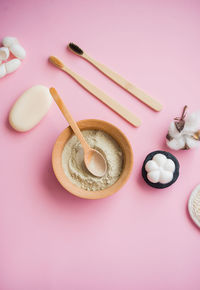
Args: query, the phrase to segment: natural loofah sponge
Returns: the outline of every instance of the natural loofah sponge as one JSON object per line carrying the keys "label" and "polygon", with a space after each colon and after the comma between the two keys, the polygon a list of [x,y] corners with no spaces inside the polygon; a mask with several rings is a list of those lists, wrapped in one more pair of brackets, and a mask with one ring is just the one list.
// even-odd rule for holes
{"label": "natural loofah sponge", "polygon": [[188,210],[191,217],[195,224],[200,228],[200,185],[198,185],[192,192],[189,199],[188,204]]}
{"label": "natural loofah sponge", "polygon": [[173,122],[170,125],[168,133],[166,137],[166,142],[168,147],[175,150],[185,149],[189,149],[197,147],[200,143],[200,111],[193,113],[186,117],[186,113],[187,106],[185,106],[183,110],[182,116],[179,118],[175,118]]}

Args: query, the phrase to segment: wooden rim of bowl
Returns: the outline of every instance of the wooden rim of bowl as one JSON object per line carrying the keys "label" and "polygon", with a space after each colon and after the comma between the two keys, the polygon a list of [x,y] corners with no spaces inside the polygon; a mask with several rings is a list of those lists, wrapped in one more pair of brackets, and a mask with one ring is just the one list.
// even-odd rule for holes
{"label": "wooden rim of bowl", "polygon": [[64,129],[58,137],[54,145],[52,155],[52,164],[54,173],[57,179],[60,183],[66,190],[72,194],[81,198],[90,199],[99,199],[104,198],[113,194],[117,192],[126,182],[130,175],[133,165],[133,154],[132,149],[130,143],[124,133],[115,126],[105,121],[94,119],[87,119],[76,122],[81,130],[100,130],[105,132],[111,136],[119,145],[122,150],[124,159],[122,172],[118,180],[114,184],[107,188],[99,191],[88,191],[81,188],[72,183],[72,181],[66,176],[62,167],[62,155],[63,149],[67,141],[73,134],[71,127]]}

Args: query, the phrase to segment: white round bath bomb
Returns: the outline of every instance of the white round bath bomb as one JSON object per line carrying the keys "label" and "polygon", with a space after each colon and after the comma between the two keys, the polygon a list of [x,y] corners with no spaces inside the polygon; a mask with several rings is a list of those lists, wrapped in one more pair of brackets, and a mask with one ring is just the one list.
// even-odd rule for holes
{"label": "white round bath bomb", "polygon": [[5,64],[0,64],[0,78],[4,77],[7,73],[6,71]]}
{"label": "white round bath bomb", "polygon": [[196,225],[200,228],[200,185],[198,185],[192,192],[189,199],[188,204],[188,209],[190,216]]}
{"label": "white round bath bomb", "polygon": [[8,48],[6,47],[0,47],[0,60],[2,61],[3,59],[3,61],[8,59],[10,53]]}
{"label": "white round bath bomb", "polygon": [[2,42],[5,47],[9,47],[14,44],[17,44],[18,42],[18,41],[15,37],[11,37],[7,36],[9,37],[4,37]]}
{"label": "white round bath bomb", "polygon": [[50,107],[52,102],[52,98],[48,88],[44,86],[40,85],[37,85],[33,87],[24,92],[17,100],[10,111],[9,118],[10,125],[16,130],[22,132],[28,131],[29,130],[36,126],[47,113]]}
{"label": "white round bath bomb", "polygon": [[164,154],[158,153],[153,156],[153,159],[148,161],[145,165],[145,169],[147,173],[147,178],[150,182],[155,183],[167,184],[167,183],[171,182],[173,178],[173,174],[175,170],[175,166],[174,162],[170,159],[167,158]]}
{"label": "white round bath bomb", "polygon": [[13,59],[5,63],[6,72],[8,73],[8,74],[13,72],[17,70],[21,64],[21,61],[18,59]]}
{"label": "white round bath bomb", "polygon": [[12,54],[16,57],[20,59],[24,59],[26,55],[26,52],[24,48],[19,44],[14,44],[9,47],[9,48]]}

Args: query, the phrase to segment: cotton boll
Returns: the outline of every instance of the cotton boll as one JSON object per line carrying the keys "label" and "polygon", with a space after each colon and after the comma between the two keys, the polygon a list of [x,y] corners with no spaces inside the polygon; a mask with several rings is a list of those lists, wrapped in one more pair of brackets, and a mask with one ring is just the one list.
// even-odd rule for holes
{"label": "cotton boll", "polygon": [[157,164],[159,166],[164,166],[165,163],[167,159],[165,155],[161,154],[156,154],[153,158],[153,159]]}
{"label": "cotton boll", "polygon": [[0,59],[4,61],[8,59],[10,53],[8,48],[6,47],[0,47]]}
{"label": "cotton boll", "polygon": [[169,171],[163,170],[161,170],[160,175],[159,182],[163,184],[166,184],[170,182],[173,178],[173,173]]}
{"label": "cotton boll", "polygon": [[167,142],[167,146],[172,149],[175,150],[179,150],[184,148],[185,146],[185,139],[183,136],[177,139],[175,139],[175,138],[170,141],[169,140],[165,141]]}
{"label": "cotton boll", "polygon": [[159,182],[160,175],[160,171],[159,170],[156,170],[149,172],[147,175],[148,180],[153,183],[155,183]]}
{"label": "cotton boll", "polygon": [[155,170],[159,169],[158,168],[158,167],[157,163],[153,160],[149,160],[146,164],[145,166],[145,170],[148,172]]}
{"label": "cotton boll", "polygon": [[178,138],[181,134],[177,129],[174,122],[171,122],[169,129],[169,135],[173,138]]}
{"label": "cotton boll", "polygon": [[197,140],[196,140],[192,137],[186,137],[186,143],[189,148],[194,148],[198,147],[200,142]]}
{"label": "cotton boll", "polygon": [[17,44],[18,42],[18,40],[14,37],[4,37],[2,42],[5,47],[9,47],[14,44]]}
{"label": "cotton boll", "polygon": [[5,64],[1,64],[0,67],[0,78],[4,77],[7,73],[6,71]]}
{"label": "cotton boll", "polygon": [[14,56],[20,59],[24,59],[26,55],[26,52],[23,47],[19,44],[14,44],[10,46],[10,50]]}
{"label": "cotton boll", "polygon": [[200,111],[193,113],[188,116],[185,121],[185,124],[184,131],[193,132],[195,132],[199,130],[200,126]]}
{"label": "cotton boll", "polygon": [[21,64],[21,61],[18,59],[13,59],[11,60],[6,63],[5,62],[5,66],[7,73],[11,73],[18,69],[18,68]]}
{"label": "cotton boll", "polygon": [[167,170],[168,171],[174,172],[175,170],[175,166],[174,162],[170,159],[167,159],[163,167],[163,169]]}

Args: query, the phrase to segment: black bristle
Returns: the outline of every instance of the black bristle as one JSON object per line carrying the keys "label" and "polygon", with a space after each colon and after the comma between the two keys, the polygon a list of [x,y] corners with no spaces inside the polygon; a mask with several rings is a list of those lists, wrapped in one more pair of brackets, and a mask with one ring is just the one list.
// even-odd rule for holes
{"label": "black bristle", "polygon": [[83,53],[83,50],[73,43],[69,43],[69,45],[70,49],[74,51],[76,53],[80,55],[84,54]]}

